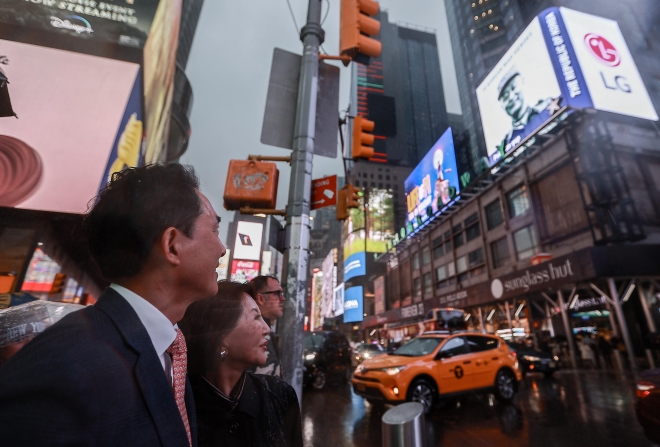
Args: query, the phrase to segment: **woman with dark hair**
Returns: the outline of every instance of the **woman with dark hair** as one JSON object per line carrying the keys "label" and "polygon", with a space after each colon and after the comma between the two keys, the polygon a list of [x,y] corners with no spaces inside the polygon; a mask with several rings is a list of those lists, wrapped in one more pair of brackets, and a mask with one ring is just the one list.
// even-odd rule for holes
{"label": "woman with dark hair", "polygon": [[199,301],[189,306],[179,326],[185,336],[188,349],[188,370],[195,400],[198,428],[199,447],[214,446],[259,446],[295,447],[302,446],[302,435],[299,403],[295,392],[291,386],[277,377],[251,374],[245,369],[265,364],[270,329],[263,319],[254,298],[255,294],[252,285],[221,281],[218,285],[218,292],[214,297]]}

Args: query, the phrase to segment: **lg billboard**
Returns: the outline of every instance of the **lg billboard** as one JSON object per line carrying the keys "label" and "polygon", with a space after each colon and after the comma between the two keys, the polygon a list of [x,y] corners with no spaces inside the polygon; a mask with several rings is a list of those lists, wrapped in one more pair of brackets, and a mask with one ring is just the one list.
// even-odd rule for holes
{"label": "lg billboard", "polygon": [[478,87],[476,92],[481,116],[489,161],[494,164],[517,148],[565,110],[591,108],[651,120],[659,119],[616,21],[562,8],[548,8],[535,18]]}

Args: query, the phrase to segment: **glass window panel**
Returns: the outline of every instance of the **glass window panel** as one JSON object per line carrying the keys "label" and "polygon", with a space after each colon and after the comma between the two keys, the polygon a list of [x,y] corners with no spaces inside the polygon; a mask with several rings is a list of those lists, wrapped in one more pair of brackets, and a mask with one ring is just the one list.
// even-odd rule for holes
{"label": "glass window panel", "polygon": [[447,277],[447,266],[442,266],[436,269],[436,280],[438,281],[442,281],[446,279]]}
{"label": "glass window panel", "polygon": [[467,228],[465,232],[467,242],[468,241],[470,241],[480,236],[480,228],[478,223]]}
{"label": "glass window panel", "polygon": [[431,261],[430,248],[427,246],[422,249],[422,264],[425,265],[429,264]]}
{"label": "glass window panel", "polygon": [[509,211],[509,217],[512,218],[519,216],[526,213],[530,207],[530,202],[527,187],[523,185],[508,193],[507,195],[507,199]]}
{"label": "glass window panel", "polygon": [[463,245],[464,243],[464,233],[459,233],[459,234],[454,236],[454,246],[457,248]]}
{"label": "glass window panel", "polygon": [[503,215],[499,199],[497,199],[485,207],[487,227],[490,230],[497,227],[504,222]]}
{"label": "glass window panel", "polygon": [[456,268],[458,273],[461,273],[466,271],[468,267],[468,260],[467,256],[463,256],[459,258],[458,258],[456,262]]}
{"label": "glass window panel", "polygon": [[510,257],[509,248],[507,237],[504,237],[491,243],[491,250],[493,265],[494,268],[498,268],[504,266],[508,261]]}
{"label": "glass window panel", "polygon": [[514,233],[514,242],[518,259],[521,260],[527,259],[533,256],[536,252],[536,235],[533,226],[528,226]]}

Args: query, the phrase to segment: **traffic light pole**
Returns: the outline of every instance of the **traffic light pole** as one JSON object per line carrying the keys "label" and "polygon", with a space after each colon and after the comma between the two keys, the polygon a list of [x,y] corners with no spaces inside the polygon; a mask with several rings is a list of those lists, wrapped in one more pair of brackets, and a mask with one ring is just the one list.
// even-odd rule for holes
{"label": "traffic light pole", "polygon": [[320,25],[322,5],[322,0],[309,0],[307,23],[302,29],[300,36],[303,43],[303,54],[301,66],[291,165],[291,176],[286,219],[286,245],[284,260],[286,300],[283,316],[278,324],[278,333],[281,339],[280,359],[284,379],[294,388],[298,396],[298,401],[302,403],[304,322],[309,251],[310,221],[309,217],[313,159],[318,78],[319,48],[324,39],[324,32]]}

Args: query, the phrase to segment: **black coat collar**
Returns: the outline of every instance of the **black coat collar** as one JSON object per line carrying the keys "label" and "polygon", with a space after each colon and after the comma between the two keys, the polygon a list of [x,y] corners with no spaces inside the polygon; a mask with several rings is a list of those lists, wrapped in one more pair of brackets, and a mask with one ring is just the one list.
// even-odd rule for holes
{"label": "black coat collar", "polygon": [[[138,316],[128,302],[115,290],[107,288],[101,295],[98,301],[94,306],[108,316],[113,321],[125,342],[139,355],[134,372],[140,389],[148,408],[149,412],[158,432],[163,446],[179,447],[188,445],[188,440],[184,425],[173,396],[172,389],[162,369],[162,365],[156,353],[148,333]],[[194,403],[189,383],[187,383],[185,397],[187,410],[191,431],[193,446],[197,445],[196,425]]]}

